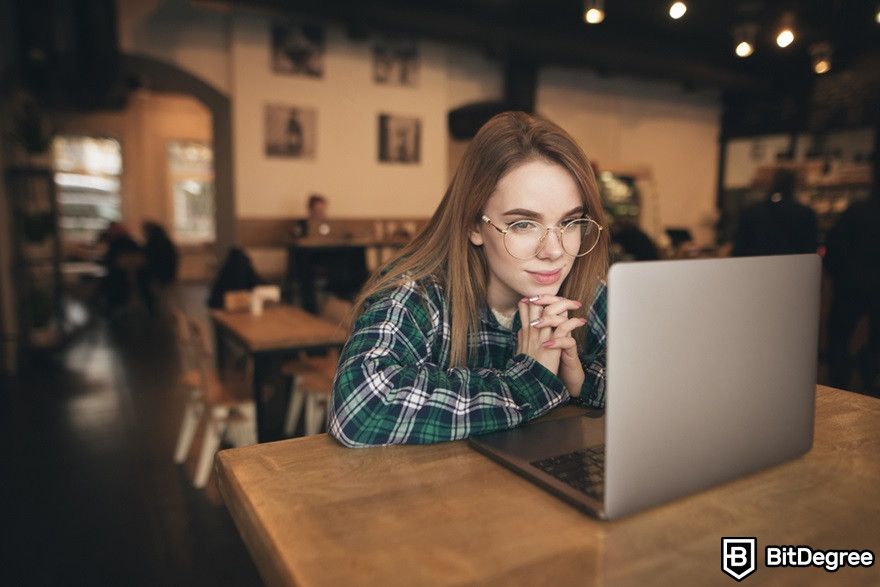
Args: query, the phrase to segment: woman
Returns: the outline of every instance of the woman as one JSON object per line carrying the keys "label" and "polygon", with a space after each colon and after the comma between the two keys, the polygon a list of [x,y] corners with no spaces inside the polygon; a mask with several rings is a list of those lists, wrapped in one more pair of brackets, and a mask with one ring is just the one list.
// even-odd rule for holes
{"label": "woman", "polygon": [[350,447],[448,441],[516,426],[574,398],[583,405],[604,408],[605,304],[604,278],[608,264],[608,233],[602,229],[602,209],[596,182],[588,161],[573,139],[555,124],[523,113],[506,112],[493,118],[476,134],[433,218],[399,257],[367,283],[355,306],[356,321],[339,361],[330,410],[329,432],[343,444]]}

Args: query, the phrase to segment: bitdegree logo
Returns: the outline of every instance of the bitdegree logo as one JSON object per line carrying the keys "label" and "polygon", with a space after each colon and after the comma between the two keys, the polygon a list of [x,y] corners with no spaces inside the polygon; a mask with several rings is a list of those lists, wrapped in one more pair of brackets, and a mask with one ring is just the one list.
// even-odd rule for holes
{"label": "bitdegree logo", "polygon": [[765,551],[765,566],[770,567],[807,567],[811,566],[823,568],[828,572],[834,572],[844,567],[868,567],[873,566],[875,560],[874,553],[869,550],[815,550],[808,546],[785,546],[766,546]]}

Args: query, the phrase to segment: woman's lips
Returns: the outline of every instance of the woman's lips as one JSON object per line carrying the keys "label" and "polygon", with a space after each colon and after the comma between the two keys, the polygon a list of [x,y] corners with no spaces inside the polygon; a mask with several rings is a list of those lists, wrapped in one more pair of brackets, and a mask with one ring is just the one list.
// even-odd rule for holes
{"label": "woman's lips", "polygon": [[537,272],[527,271],[534,281],[542,285],[546,285],[555,283],[559,279],[561,275],[561,268],[551,272]]}

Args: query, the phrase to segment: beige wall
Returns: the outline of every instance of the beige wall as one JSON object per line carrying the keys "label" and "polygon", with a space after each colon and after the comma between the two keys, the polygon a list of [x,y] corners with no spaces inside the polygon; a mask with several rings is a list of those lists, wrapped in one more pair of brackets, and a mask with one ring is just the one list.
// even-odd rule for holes
{"label": "beige wall", "polygon": [[[340,29],[328,26],[323,79],[272,73],[270,65],[269,19],[241,15],[234,22],[232,57],[233,65],[232,92],[235,147],[236,207],[238,217],[266,217],[304,214],[308,195],[317,191],[329,197],[331,215],[364,217],[425,215],[435,208],[446,182],[448,87],[445,50],[436,44],[420,43],[421,64],[418,87],[379,86],[372,81],[371,43],[349,41]],[[315,109],[317,116],[316,155],[311,160],[265,156],[264,108],[268,103]],[[382,112],[421,119],[421,162],[416,164],[395,164],[378,162],[378,117]]]}
{"label": "beige wall", "polygon": [[[331,198],[331,214],[348,216],[427,215],[433,211],[466,144],[450,142],[446,125],[448,110],[473,101],[501,98],[501,66],[478,52],[421,41],[422,67],[419,88],[378,87],[372,80],[371,41],[350,41],[339,27],[327,26],[327,53],[323,80],[273,74],[269,62],[269,18],[239,13],[223,14],[189,6],[184,0],[133,0],[119,3],[122,48],[169,61],[229,92],[233,105],[236,217],[266,217],[302,214],[308,194],[321,191]],[[714,217],[721,105],[716,92],[686,92],[676,85],[622,78],[602,78],[583,70],[551,68],[540,71],[537,110],[574,134],[589,155],[606,168],[644,171],[647,202],[642,224],[654,237],[661,237],[664,226],[690,226],[700,243],[711,243]],[[264,107],[269,102],[317,109],[317,156],[312,160],[267,158],[264,153]],[[379,164],[377,158],[377,115],[383,111],[422,118],[422,162],[418,165]]]}
{"label": "beige wall", "polygon": [[719,150],[721,103],[716,92],[686,92],[675,85],[621,78],[602,78],[582,71],[566,69],[547,69],[540,72],[537,111],[560,124],[577,139],[589,158],[597,162],[602,169],[639,170],[648,178],[640,183],[646,196],[646,209],[641,218],[642,228],[661,241],[666,226],[685,226],[691,228],[699,244],[713,243],[712,224],[715,218],[715,200]]}
{"label": "beige wall", "polygon": [[229,93],[229,26],[230,18],[227,14],[192,7],[190,0],[117,0],[117,7],[120,50],[125,53],[144,55],[173,64],[195,75],[219,90]]}

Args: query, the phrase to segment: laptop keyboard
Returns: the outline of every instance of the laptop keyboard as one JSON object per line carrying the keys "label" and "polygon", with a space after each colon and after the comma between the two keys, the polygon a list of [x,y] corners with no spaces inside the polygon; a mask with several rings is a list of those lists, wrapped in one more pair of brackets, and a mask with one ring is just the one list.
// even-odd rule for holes
{"label": "laptop keyboard", "polygon": [[605,445],[601,445],[532,462],[532,465],[583,493],[601,501],[604,495],[604,479]]}

